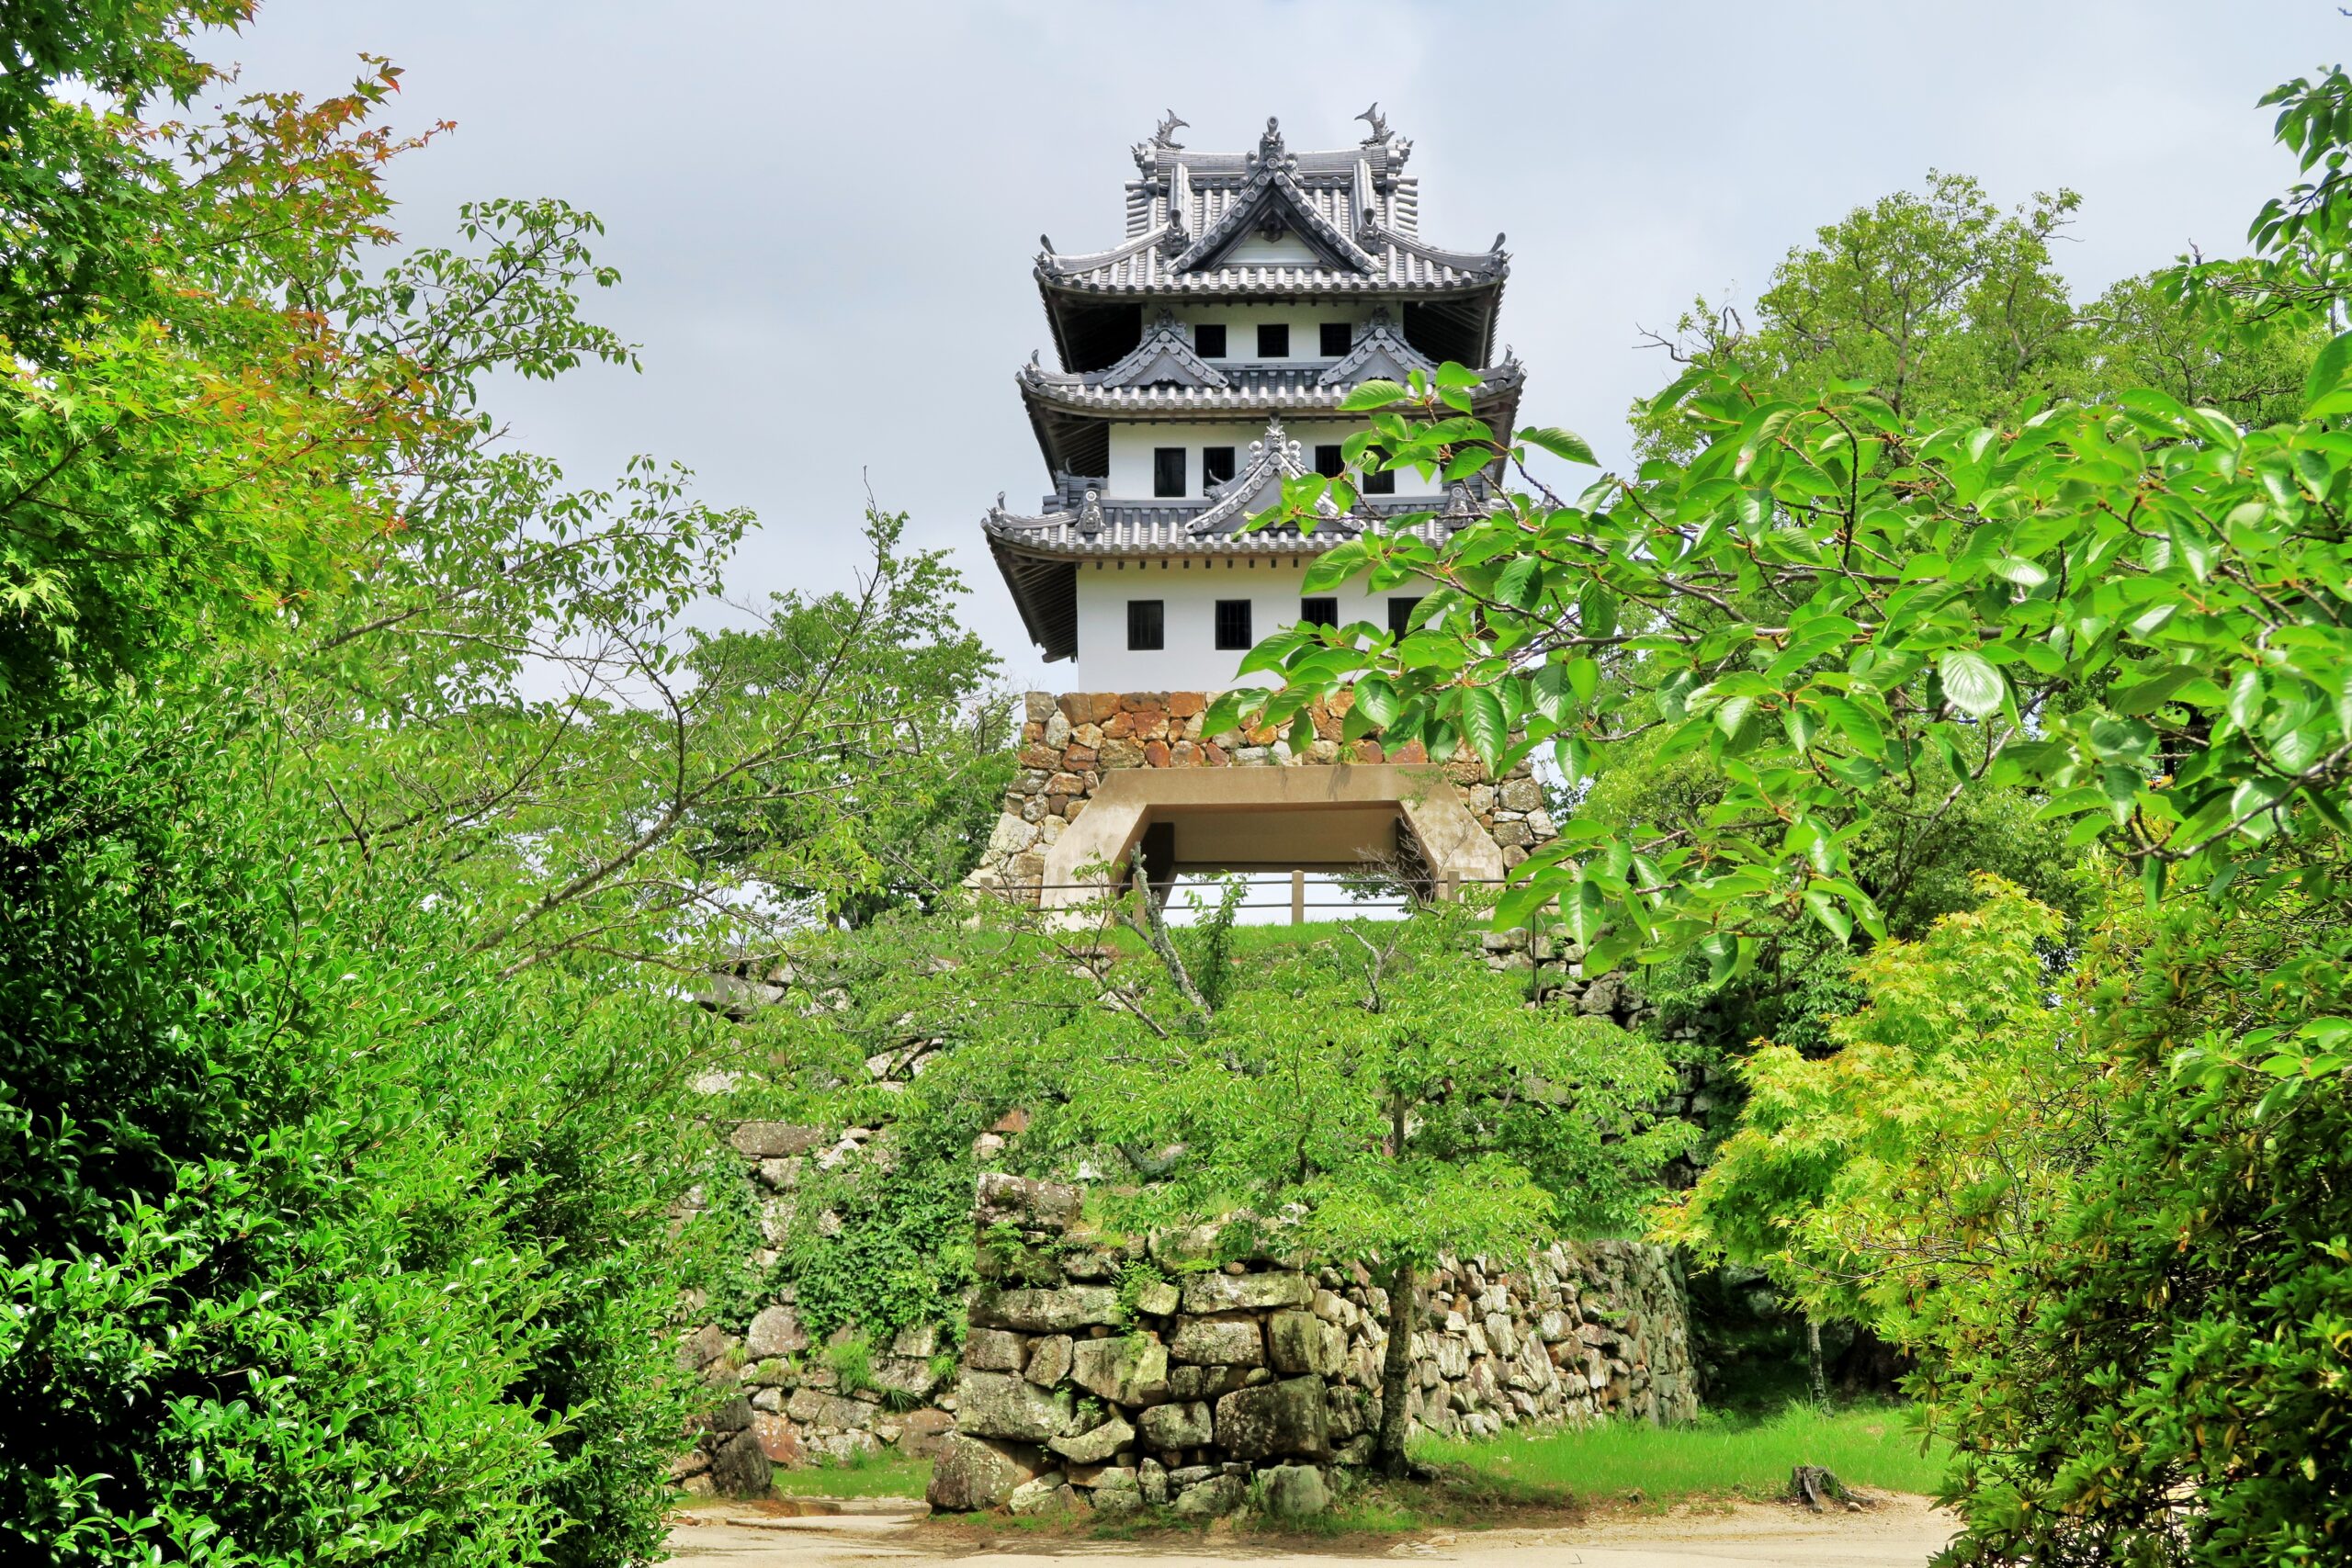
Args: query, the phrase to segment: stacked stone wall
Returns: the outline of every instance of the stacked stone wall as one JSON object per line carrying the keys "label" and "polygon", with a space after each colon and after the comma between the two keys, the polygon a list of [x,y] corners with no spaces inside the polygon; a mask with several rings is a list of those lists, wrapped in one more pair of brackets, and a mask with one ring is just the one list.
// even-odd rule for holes
{"label": "stacked stone wall", "polygon": [[[954,1381],[936,1362],[949,1332],[942,1324],[913,1325],[868,1346],[869,1378],[848,1387],[801,1323],[793,1283],[778,1284],[741,1329],[707,1320],[681,1337],[677,1353],[681,1370],[701,1377],[716,1406],[700,1423],[695,1447],[675,1466],[674,1476],[690,1494],[763,1495],[773,1463],[794,1467],[848,1461],[894,1450],[914,1458],[933,1455],[953,1426]],[[801,1222],[824,1226],[827,1215],[800,1215],[797,1197],[810,1161],[831,1165],[860,1156],[878,1130],[852,1127],[835,1136],[811,1127],[763,1121],[737,1123],[726,1136],[734,1167],[713,1179],[741,1180],[760,1220],[759,1244],[742,1262],[756,1272],[772,1269],[789,1227]],[[720,1195],[705,1188],[679,1205],[682,1216],[706,1212]],[[836,1344],[855,1331],[842,1329],[832,1337]]]}
{"label": "stacked stone wall", "polygon": [[[1134,768],[1312,767],[1346,763],[1426,763],[1430,760],[1419,741],[1385,750],[1377,740],[1341,739],[1352,699],[1345,693],[1275,727],[1204,733],[1209,694],[1198,691],[1119,694],[1026,694],[1019,759],[1022,770],[1001,800],[1001,812],[969,885],[1034,899],[1044,876],[1046,855],[1064,829],[1082,814],[1107,773]],[[1555,835],[1541,786],[1524,762],[1498,780],[1464,748],[1443,766],[1474,817],[1496,841],[1507,869]]]}
{"label": "stacked stone wall", "polygon": [[[981,1271],[954,1399],[957,1427],[938,1453],[930,1499],[939,1508],[1128,1512],[1152,1505],[1195,1516],[1228,1513],[1255,1495],[1274,1511],[1313,1511],[1329,1494],[1330,1470],[1366,1462],[1379,1422],[1389,1299],[1363,1269],[1299,1268],[1265,1256],[1213,1265],[1214,1231],[1159,1238],[1149,1245],[1089,1232],[1078,1189],[990,1173],[979,1179]],[[1669,1254],[1638,1243],[1560,1243],[1506,1267],[1490,1258],[1452,1262],[1433,1273],[1415,1342],[1408,1397],[1415,1430],[1485,1438],[1521,1426],[1618,1419],[1684,1421],[1697,1413],[1682,1289]]]}

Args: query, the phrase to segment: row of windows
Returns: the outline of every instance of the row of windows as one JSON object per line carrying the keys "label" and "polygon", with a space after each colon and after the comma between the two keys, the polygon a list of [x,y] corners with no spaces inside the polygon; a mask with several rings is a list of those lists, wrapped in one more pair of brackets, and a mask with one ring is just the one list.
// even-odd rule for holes
{"label": "row of windows", "polygon": [[[1188,484],[1188,448],[1178,446],[1155,448],[1153,462],[1154,498],[1183,498],[1193,493]],[[1231,479],[1236,473],[1237,448],[1228,445],[1202,448],[1202,489]],[[1326,477],[1338,477],[1344,469],[1341,445],[1330,444],[1315,446],[1315,471]],[[1366,472],[1363,477],[1363,488],[1365,494],[1394,494],[1396,478],[1393,471]]]}
{"label": "row of windows", "polygon": [[[1127,600],[1127,649],[1132,651],[1158,651],[1165,649],[1166,621],[1165,601],[1157,599]],[[1246,650],[1255,645],[1252,626],[1253,601],[1248,599],[1222,599],[1214,604],[1215,647],[1221,650]],[[1339,600],[1333,596],[1310,596],[1300,599],[1300,622],[1307,625],[1336,626],[1339,620]],[[1385,603],[1389,632],[1399,638],[1406,634],[1414,607],[1420,602],[1419,596],[1390,596]]]}
{"label": "row of windows", "polygon": [[[1257,359],[1280,359],[1290,357],[1290,325],[1285,322],[1268,322],[1256,325]],[[1204,359],[1221,359],[1228,356],[1228,329],[1224,323],[1198,323],[1193,330],[1195,353]],[[1319,357],[1335,359],[1347,355],[1353,343],[1352,324],[1344,321],[1319,323]]]}

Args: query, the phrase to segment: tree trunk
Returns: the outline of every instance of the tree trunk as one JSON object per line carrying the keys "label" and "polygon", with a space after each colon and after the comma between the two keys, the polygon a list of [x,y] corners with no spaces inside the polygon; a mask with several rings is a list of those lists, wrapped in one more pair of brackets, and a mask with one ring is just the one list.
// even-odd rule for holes
{"label": "tree trunk", "polygon": [[1387,1286],[1389,1300],[1386,1348],[1382,1371],[1382,1412],[1373,1464],[1380,1473],[1393,1479],[1402,1479],[1409,1470],[1405,1446],[1409,1427],[1408,1394],[1413,1371],[1411,1340],[1418,1318],[1418,1287],[1412,1266],[1400,1261],[1391,1271]]}
{"label": "tree trunk", "polygon": [[1812,1400],[1816,1405],[1826,1404],[1826,1368],[1819,1323],[1811,1314],[1807,1314],[1805,1321],[1811,1393]]}

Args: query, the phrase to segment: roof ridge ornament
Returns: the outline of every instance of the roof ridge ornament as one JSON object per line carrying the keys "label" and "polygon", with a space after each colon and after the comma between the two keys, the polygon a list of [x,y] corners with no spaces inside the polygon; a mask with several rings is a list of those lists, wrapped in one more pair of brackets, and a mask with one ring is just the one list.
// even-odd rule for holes
{"label": "roof ridge ornament", "polygon": [[1082,535],[1091,537],[1099,534],[1104,525],[1104,515],[1098,489],[1090,486],[1085,491],[1078,514],[1076,526]]}
{"label": "roof ridge ornament", "polygon": [[1168,110],[1156,128],[1152,139],[1153,146],[1170,151],[1181,150],[1182,145],[1174,139],[1174,132],[1179,129],[1189,128],[1189,122],[1180,118],[1172,108]]}
{"label": "roof ridge ornament", "polygon": [[1289,153],[1280,130],[1277,117],[1270,116],[1257,150],[1246,161],[1249,171],[1253,176],[1262,173],[1269,175],[1290,172],[1295,169],[1296,158]]}
{"label": "roof ridge ornament", "polygon": [[1370,129],[1362,144],[1366,146],[1384,145],[1388,141],[1390,134],[1387,119],[1380,111],[1376,99],[1365,111],[1353,118],[1367,123]]}

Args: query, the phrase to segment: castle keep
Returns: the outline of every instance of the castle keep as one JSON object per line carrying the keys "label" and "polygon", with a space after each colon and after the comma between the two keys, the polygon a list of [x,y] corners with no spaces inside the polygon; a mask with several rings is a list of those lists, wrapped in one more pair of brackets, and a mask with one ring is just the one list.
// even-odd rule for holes
{"label": "castle keep", "polygon": [[1500,235],[1484,251],[1444,250],[1420,238],[1418,180],[1403,173],[1411,147],[1374,107],[1358,146],[1293,152],[1272,118],[1253,151],[1207,153],[1182,147],[1172,114],[1133,153],[1123,241],[1099,253],[1062,254],[1047,240],[1035,265],[1057,363],[1035,356],[1017,379],[1052,487],[1033,515],[990,507],[982,529],[1031,637],[1047,660],[1071,662],[1069,690],[1029,696],[1023,764],[974,883],[1052,908],[1093,896],[1083,867],[1140,859],[1156,885],[1188,871],[1348,871],[1374,862],[1402,868],[1433,892],[1496,878],[1552,831],[1532,778],[1488,779],[1476,761],[1340,741],[1343,711],[1319,710],[1264,734],[1201,732],[1209,697],[1239,682],[1238,664],[1256,641],[1286,625],[1368,623],[1403,634],[1419,598],[1408,591],[1373,594],[1357,582],[1308,597],[1303,578],[1319,550],[1369,527],[1403,526],[1439,540],[1488,504],[1483,478],[1447,485],[1408,471],[1368,476],[1354,510],[1320,518],[1313,531],[1246,525],[1279,500],[1283,478],[1341,471],[1341,444],[1362,423],[1338,407],[1354,386],[1452,362],[1482,367],[1476,413],[1499,427],[1514,421],[1524,371],[1495,338],[1508,262]]}

